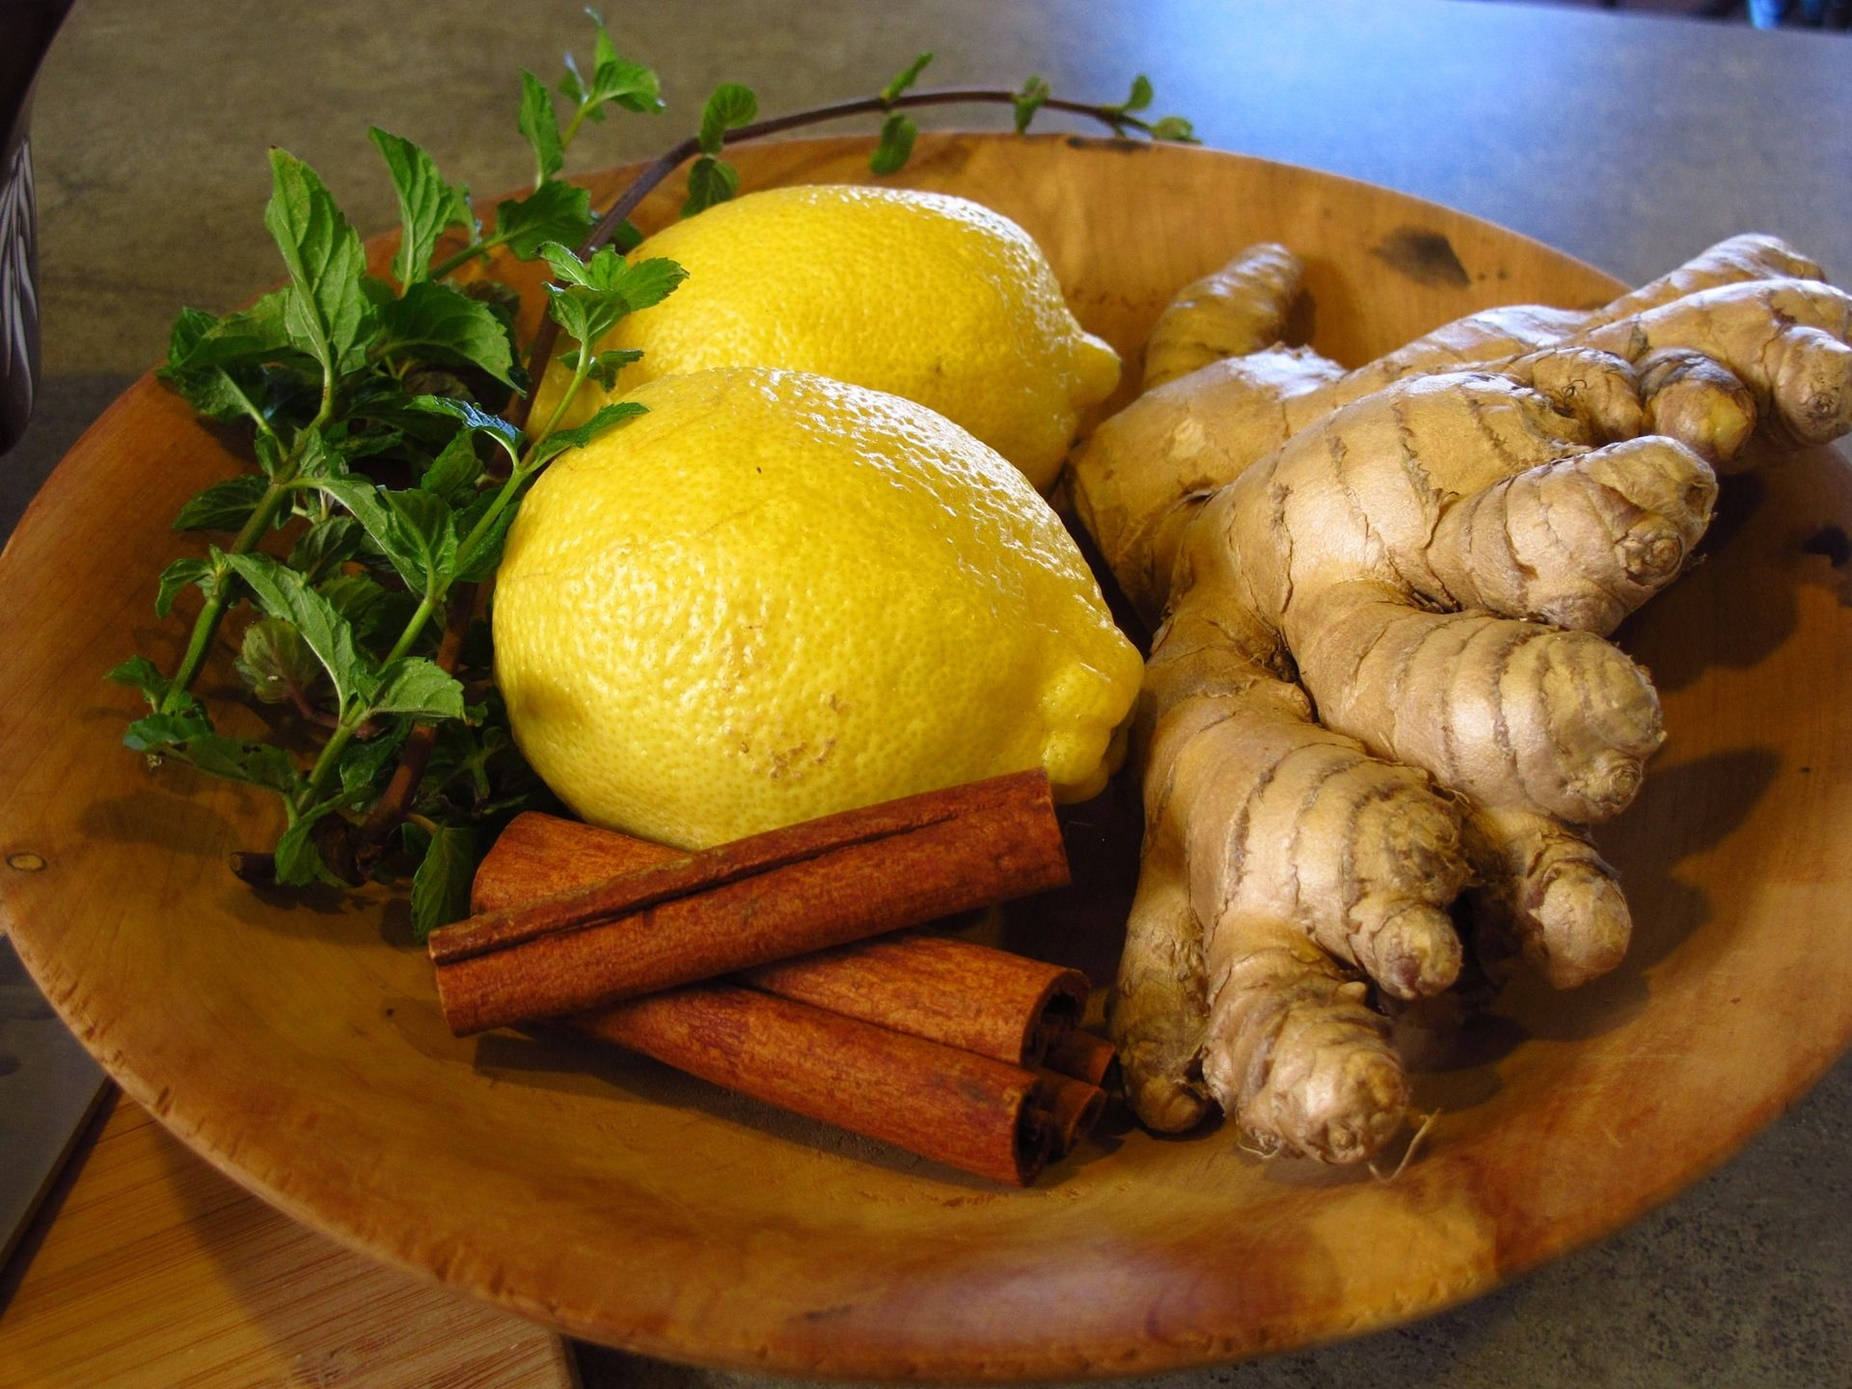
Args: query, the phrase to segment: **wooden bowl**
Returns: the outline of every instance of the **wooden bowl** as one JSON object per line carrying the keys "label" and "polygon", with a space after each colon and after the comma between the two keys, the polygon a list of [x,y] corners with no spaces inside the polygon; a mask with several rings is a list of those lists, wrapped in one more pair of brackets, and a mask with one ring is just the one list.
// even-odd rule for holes
{"label": "wooden bowl", "polygon": [[[0,890],[17,947],[57,1008],[125,1088],[213,1163],[294,1216],[355,1248],[579,1335],[666,1358],[794,1373],[977,1380],[1129,1373],[1211,1362],[1365,1330],[1449,1304],[1627,1221],[1716,1163],[1820,1076],[1852,1034],[1852,957],[1839,947],[1852,906],[1852,712],[1836,679],[1852,665],[1847,581],[1829,560],[1852,526],[1852,478],[1834,453],[1803,455],[1730,488],[1713,555],[1624,634],[1661,683],[1671,739],[1638,803],[1602,840],[1625,873],[1640,929],[1619,973],[1566,997],[1520,988],[1469,1038],[1479,1049],[1421,1073],[1419,1100],[1443,1110],[1420,1156],[1394,1181],[1247,1156],[1230,1130],[1169,1142],[1123,1126],[1023,1191],[1002,1190],[731,1098],[640,1059],[501,1036],[455,1041],[438,1018],[427,961],[408,944],[403,909],[377,895],[259,894],[227,873],[227,852],[260,844],[276,825],[267,799],[169,767],[152,774],[118,744],[133,697],[101,682],[102,672],[138,648],[172,667],[180,626],[151,616],[158,569],[192,544],[166,528],[186,496],[239,466],[174,397],[144,378],[79,442],[37,498],[0,563],[0,748],[4,749]],[[1359,362],[1461,312],[1508,300],[1596,303],[1616,287],[1595,270],[1519,236],[1383,189],[1227,154],[1097,140],[924,137],[903,182],[973,195],[1023,222],[1047,249],[1083,320],[1130,356],[1173,289],[1253,238],[1281,239],[1308,258],[1318,347]],[[1109,972],[1123,882],[1095,884],[1020,927],[1029,939]],[[864,140],[826,140],[740,150],[746,185],[866,178]],[[1123,822],[1088,859],[1122,871],[1133,846]]]}

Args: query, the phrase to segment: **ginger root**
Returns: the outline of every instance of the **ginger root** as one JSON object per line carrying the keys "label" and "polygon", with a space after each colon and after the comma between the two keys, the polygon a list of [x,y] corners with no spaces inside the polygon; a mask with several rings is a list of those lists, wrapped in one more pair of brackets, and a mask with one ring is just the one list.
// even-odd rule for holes
{"label": "ginger root", "polygon": [[1769,237],[1740,237],[1593,313],[1519,306],[1464,318],[1354,372],[1279,340],[1300,287],[1297,262],[1278,246],[1255,247],[1177,296],[1146,348],[1146,392],[1100,428],[1071,461],[1074,505],[1133,604],[1158,617],[1133,736],[1147,814],[1143,861],[1110,1018],[1133,1108],[1152,1129],[1186,1130],[1219,1105],[1258,1149],[1349,1163],[1375,1155],[1404,1122],[1407,1074],[1369,993],[1416,1001],[1450,988],[1466,961],[1456,915],[1486,959],[1520,956],[1560,988],[1586,982],[1619,962],[1631,931],[1626,900],[1585,830],[1627,806],[1664,731],[1647,675],[1603,637],[1680,572],[1710,520],[1719,471],[1738,466],[1752,433],[1781,446],[1829,441],[1852,427],[1852,298],[1818,280],[1819,268]]}

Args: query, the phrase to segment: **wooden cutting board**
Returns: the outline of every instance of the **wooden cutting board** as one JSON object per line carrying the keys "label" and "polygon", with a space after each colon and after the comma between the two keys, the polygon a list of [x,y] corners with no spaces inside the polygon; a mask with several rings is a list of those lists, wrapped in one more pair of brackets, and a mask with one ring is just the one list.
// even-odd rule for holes
{"label": "wooden cutting board", "polygon": [[564,1343],[534,1323],[376,1264],[287,1219],[194,1155],[138,1105],[119,1098],[62,1191],[53,1194],[0,1282],[0,1377],[12,1389],[78,1385],[249,1385],[426,1389],[437,1384],[489,1389],[567,1389],[578,1382]]}

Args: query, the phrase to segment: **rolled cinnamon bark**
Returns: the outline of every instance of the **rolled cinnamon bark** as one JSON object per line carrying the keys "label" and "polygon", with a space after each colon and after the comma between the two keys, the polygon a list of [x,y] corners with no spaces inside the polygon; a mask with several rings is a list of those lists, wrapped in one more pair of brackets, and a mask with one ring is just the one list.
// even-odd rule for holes
{"label": "rolled cinnamon bark", "polygon": [[1036,1103],[1049,1130],[1050,1158],[1058,1159],[1073,1151],[1097,1123],[1105,1104],[1105,1092],[1098,1086],[1072,1076],[1044,1068],[1037,1076],[1041,1091]]}
{"label": "rolled cinnamon bark", "polygon": [[638,870],[511,909],[487,912],[432,934],[429,943],[442,1011],[456,1035],[587,1011],[617,1001],[873,936],[1067,882],[1067,864],[1045,776],[1038,771],[1003,777],[834,816]]}
{"label": "rolled cinnamon bark", "polygon": [[1115,1057],[1115,1048],[1109,1040],[1075,1027],[1055,1032],[1042,1063],[1047,1068],[1085,1081],[1096,1086],[1103,1086]]}
{"label": "rolled cinnamon bark", "polygon": [[[908,931],[745,970],[736,977],[759,989],[889,1028],[1031,1068],[1040,1065],[1051,1039],[1073,1029],[1085,1004],[1089,984],[1083,973],[954,937]],[[510,823],[478,867],[471,903],[477,912],[501,910],[677,856],[676,850],[572,820],[529,811]]]}
{"label": "rolled cinnamon bark", "polygon": [[1033,1072],[987,1057],[894,1032],[812,1006],[731,983],[703,983],[628,1001],[575,1017],[568,1024],[573,1030],[626,1047],[729,1089],[888,1143],[976,1175],[1019,1186],[1032,1182],[1068,1118],[1043,1101],[1050,1089]]}

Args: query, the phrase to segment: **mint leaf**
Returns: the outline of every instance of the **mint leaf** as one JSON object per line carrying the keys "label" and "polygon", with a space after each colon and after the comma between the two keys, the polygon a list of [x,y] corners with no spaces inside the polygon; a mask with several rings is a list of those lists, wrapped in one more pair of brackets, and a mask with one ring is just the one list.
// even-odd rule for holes
{"label": "mint leaf", "polygon": [[543,181],[527,198],[497,204],[495,238],[503,242],[518,259],[533,260],[547,242],[580,243],[594,222],[588,189],[561,181]]}
{"label": "mint leaf", "polygon": [[287,796],[300,789],[302,776],[284,749],[270,744],[238,741],[215,733],[199,733],[187,739],[175,749],[182,760],[211,775],[268,789]]}
{"label": "mint leaf", "polygon": [[163,570],[159,578],[154,610],[157,616],[163,619],[170,615],[179,593],[189,585],[198,585],[206,597],[211,597],[216,590],[219,573],[219,565],[210,560],[188,557],[184,557],[170,562]]}
{"label": "mint leaf", "polygon": [[614,388],[617,376],[623,367],[641,359],[644,354],[640,349],[611,349],[593,354],[588,366],[588,377],[607,391]]}
{"label": "mint leaf", "polygon": [[881,128],[876,148],[870,158],[870,169],[877,175],[893,174],[903,167],[910,157],[917,133],[917,128],[912,120],[901,112],[892,112],[886,117]]}
{"label": "mint leaf", "polygon": [[467,918],[472,880],[476,865],[475,834],[472,828],[437,825],[429,836],[420,863],[413,876],[411,895],[413,937],[422,944],[433,929]]}
{"label": "mint leaf", "polygon": [[224,424],[247,416],[267,423],[265,364],[272,362],[298,363],[305,359],[291,349],[282,314],[288,291],[280,291],[264,297],[249,310],[220,319],[197,309],[182,309],[171,328],[168,361],[156,372],[158,377],[181,394],[198,413]]}
{"label": "mint leaf", "polygon": [[274,850],[274,856],[277,881],[283,885],[302,886],[317,882],[336,887],[345,886],[329,869],[314,838],[315,827],[334,809],[334,803],[330,802],[303,812],[280,836]]}
{"label": "mint leaf", "polygon": [[688,172],[686,198],[679,214],[685,218],[695,215],[711,206],[731,199],[737,190],[739,179],[738,171],[729,163],[710,154],[703,154],[694,161]]}
{"label": "mint leaf", "polygon": [[371,790],[386,769],[392,764],[410,729],[409,720],[394,720],[381,732],[370,738],[357,738],[349,744],[341,757],[338,770],[344,793],[371,797]]}
{"label": "mint leaf", "polygon": [[164,753],[184,744],[191,739],[212,733],[212,727],[202,708],[195,702],[185,709],[170,713],[152,713],[131,723],[124,732],[123,743],[133,751]]}
{"label": "mint leaf", "polygon": [[651,68],[619,56],[602,22],[594,12],[592,16],[596,27],[593,76],[587,102],[593,106],[610,103],[639,114],[653,114],[663,109],[658,76]]}
{"label": "mint leaf", "polygon": [[168,693],[171,683],[147,656],[136,655],[113,667],[104,677],[107,681],[137,689],[152,707],[157,708]]}
{"label": "mint leaf", "polygon": [[291,340],[333,375],[361,365],[372,326],[372,308],[363,287],[365,265],[360,240],[314,171],[282,149],[272,148],[273,192],[263,216],[288,268],[292,284],[283,303],[283,322]]}
{"label": "mint leaf", "polygon": [[477,482],[483,473],[483,467],[476,453],[471,432],[460,429],[426,469],[419,483],[419,489],[437,494],[453,505],[459,505],[474,497]]}
{"label": "mint leaf", "polygon": [[1154,140],[1195,144],[1200,142],[1194,131],[1190,121],[1180,116],[1166,116],[1151,125],[1149,133]]}
{"label": "mint leaf", "polygon": [[286,619],[297,628],[334,683],[338,706],[344,711],[352,700],[364,697],[372,688],[374,679],[370,661],[359,651],[352,626],[326,597],[309,585],[305,578],[276,559],[257,553],[228,555],[225,560],[251,590],[261,611],[267,616]]}
{"label": "mint leaf", "polygon": [[709,97],[705,105],[697,138],[702,150],[711,156],[720,153],[727,132],[748,124],[756,117],[758,109],[756,96],[752,90],[739,84],[726,83],[717,87]]}
{"label": "mint leaf", "polygon": [[365,532],[357,521],[348,516],[332,516],[305,529],[290,552],[287,562],[291,568],[301,572],[312,585],[338,574],[341,566],[359,555]]}
{"label": "mint leaf", "polygon": [[405,357],[420,361],[461,362],[475,365],[505,385],[516,388],[519,373],[507,325],[489,304],[465,295],[449,285],[426,280],[408,286],[402,297],[388,301],[380,310],[382,334],[377,351],[386,356]]}
{"label": "mint leaf", "polygon": [[427,278],[434,248],[444,232],[453,225],[472,226],[473,220],[465,190],[445,182],[428,153],[412,141],[377,127],[369,127],[369,136],[384,158],[397,194],[401,219],[401,242],[393,264],[393,276],[404,288]]}
{"label": "mint leaf", "polygon": [[187,502],[172,522],[172,529],[179,531],[208,530],[236,531],[242,528],[262,502],[269,488],[269,481],[260,473],[246,473],[211,484]]}
{"label": "mint leaf", "polygon": [[583,446],[599,435],[631,418],[646,413],[647,407],[637,402],[622,401],[603,405],[586,423],[571,429],[557,431],[548,435],[535,446],[531,466],[535,467],[572,448]]}
{"label": "mint leaf", "polygon": [[381,669],[379,687],[371,698],[371,712],[375,714],[400,714],[416,719],[462,718],[464,711],[462,685],[432,661],[418,657],[401,657]]}
{"label": "mint leaf", "polygon": [[442,496],[418,489],[387,491],[357,477],[319,479],[315,484],[352,514],[412,591],[421,596],[437,596],[447,584],[455,561],[458,538],[451,508]]}
{"label": "mint leaf", "polygon": [[879,93],[881,101],[885,104],[891,103],[914,85],[922,72],[934,57],[933,53],[929,51],[918,54],[911,63],[884,86]]}
{"label": "mint leaf", "polygon": [[[484,583],[499,568],[508,532],[518,511],[518,505],[510,504],[503,508],[462,558],[455,575],[455,582],[470,583]],[[459,530],[466,534],[474,533],[475,526],[488,512],[495,499],[495,493],[483,493],[477,504],[460,513],[458,520]]]}
{"label": "mint leaf", "polygon": [[319,661],[298,629],[287,620],[271,617],[252,623],[244,633],[239,654],[234,660],[234,667],[247,688],[260,702],[274,704],[298,698],[306,699],[309,691],[319,682],[322,672]]}
{"label": "mint leaf", "polygon": [[467,401],[444,396],[422,395],[410,401],[411,408],[425,412],[450,416],[462,421],[469,434],[490,437],[507,452],[511,460],[518,460],[521,446],[520,430],[506,420]]}
{"label": "mint leaf", "polygon": [[550,92],[533,73],[523,69],[521,101],[517,123],[520,131],[534,151],[536,163],[535,187],[539,188],[559,172],[564,162],[564,146],[557,113]]}
{"label": "mint leaf", "polygon": [[403,598],[403,594],[396,595],[368,573],[337,574],[319,583],[316,589],[350,625],[357,638],[365,639],[385,625],[394,597]]}
{"label": "mint leaf", "polygon": [[1039,75],[1028,78],[1023,86],[1012,98],[1015,132],[1020,135],[1026,133],[1035,115],[1051,94],[1051,90],[1047,81]]}

